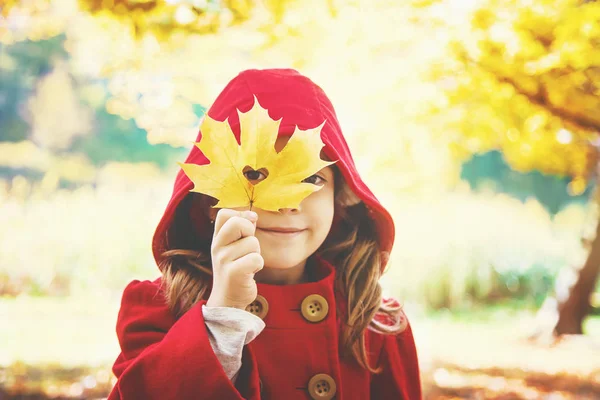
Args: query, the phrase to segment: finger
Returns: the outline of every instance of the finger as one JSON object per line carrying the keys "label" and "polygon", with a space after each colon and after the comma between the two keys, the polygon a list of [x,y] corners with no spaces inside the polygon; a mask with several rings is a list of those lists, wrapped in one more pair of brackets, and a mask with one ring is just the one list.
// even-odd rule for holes
{"label": "finger", "polygon": [[215,238],[212,245],[214,249],[224,247],[242,238],[254,235],[256,228],[255,223],[239,216],[233,216],[226,221]]}
{"label": "finger", "polygon": [[235,210],[223,208],[218,211],[215,219],[214,228],[213,239],[215,238],[221,229],[225,222],[234,216],[239,216],[240,212]]}
{"label": "finger", "polygon": [[260,254],[260,245],[258,239],[254,235],[250,236],[244,237],[224,247],[220,251],[220,263],[234,261],[250,253],[256,253]]}
{"label": "finger", "polygon": [[261,270],[264,266],[264,259],[260,254],[256,253],[249,253],[231,263],[228,269],[229,274],[233,276],[237,276],[242,281],[247,280],[248,276],[249,277],[253,278],[254,274]]}
{"label": "finger", "polygon": [[241,211],[230,209],[219,209],[215,221],[213,239],[218,234],[227,220],[234,216],[240,216],[249,220],[256,224],[258,216],[255,212],[246,210],[245,211]]}

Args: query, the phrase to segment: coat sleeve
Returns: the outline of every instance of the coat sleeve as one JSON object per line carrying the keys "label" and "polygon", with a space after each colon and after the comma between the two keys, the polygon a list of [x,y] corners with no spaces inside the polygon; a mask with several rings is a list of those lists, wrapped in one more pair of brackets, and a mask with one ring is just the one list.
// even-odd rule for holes
{"label": "coat sleeve", "polygon": [[113,371],[118,380],[107,400],[158,399],[164,400],[177,399],[259,399],[259,381],[256,362],[249,348],[245,347],[242,359],[242,368],[234,385],[227,376],[211,347],[202,312],[203,302],[199,302],[177,320],[173,316],[160,292],[158,283],[147,281],[133,281],[125,288],[117,321],[117,336],[122,350],[113,366]]}
{"label": "coat sleeve", "polygon": [[418,359],[415,343],[411,326],[402,311],[402,317],[404,320],[405,327],[403,331],[395,335],[379,335],[382,341],[379,359],[379,364],[382,368],[382,372],[378,374],[373,375],[371,383],[371,398],[378,399],[422,400],[422,392]]}

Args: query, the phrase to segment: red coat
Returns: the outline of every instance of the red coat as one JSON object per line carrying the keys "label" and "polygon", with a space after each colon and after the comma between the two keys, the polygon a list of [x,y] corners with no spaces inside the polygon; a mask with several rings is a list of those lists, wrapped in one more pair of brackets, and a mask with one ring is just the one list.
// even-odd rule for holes
{"label": "red coat", "polygon": [[[335,399],[396,399],[421,400],[421,389],[415,344],[410,326],[407,321],[405,331],[397,335],[383,335],[367,330],[367,346],[372,365],[380,362],[384,373],[374,375],[363,369],[352,359],[340,359],[338,348],[338,336],[341,319],[337,317],[336,298],[333,289],[335,269],[323,261],[320,274],[324,277],[317,282],[283,286],[258,284],[259,295],[263,296],[268,304],[268,310],[264,316],[265,328],[244,350],[241,370],[234,386],[226,375],[211,347],[202,313],[202,302],[198,303],[177,321],[169,311],[159,290],[159,281],[134,281],[125,288],[117,325],[117,332],[122,351],[112,370],[119,379],[108,400],[154,399],[158,400],[211,399],[262,399],[309,400],[316,387],[309,388],[310,379],[319,374],[326,374],[334,383],[326,379],[320,383],[329,384],[329,394],[335,391]],[[304,298],[316,294],[321,295],[330,309],[321,322],[309,322],[303,315],[301,307]]]}
{"label": "red coat", "polygon": [[[339,324],[345,317],[336,314],[344,301],[336,301],[333,291],[335,268],[323,261],[320,265],[321,279],[314,283],[280,286],[258,284],[258,292],[265,299],[259,308],[268,309],[264,318],[266,328],[244,351],[241,370],[234,387],[226,376],[210,345],[200,302],[176,321],[158,290],[160,282],[134,281],[125,289],[117,326],[117,332],[122,351],[113,368],[118,381],[109,399],[278,399],[310,399],[309,394],[326,399],[335,391],[335,399],[400,399],[415,400],[421,398],[418,363],[411,329],[407,322],[405,331],[395,336],[385,336],[367,331],[367,344],[372,366],[380,361],[385,371],[379,375],[372,375],[357,365],[354,360],[340,360],[338,348]],[[349,188],[367,208],[377,235],[384,270],[393,245],[395,232],[392,217],[362,180],[356,168],[333,107],[323,90],[309,79],[290,69],[246,70],[231,81],[217,98],[208,113],[214,119],[221,121],[227,120],[238,142],[240,135],[238,111],[247,112],[257,99],[273,119],[280,120],[279,135],[291,135],[297,126],[304,130],[322,125],[321,138],[325,144],[323,151],[330,160],[334,160]],[[152,247],[158,265],[163,251],[167,250],[174,230],[170,229],[177,207],[194,186],[181,169],[176,178],[172,197],[154,235]],[[210,240],[212,233],[210,222],[192,208],[190,219],[200,240]],[[185,163],[207,164],[209,160],[194,145]],[[309,322],[305,316],[310,305],[322,320]],[[196,143],[203,138],[200,131]]]}

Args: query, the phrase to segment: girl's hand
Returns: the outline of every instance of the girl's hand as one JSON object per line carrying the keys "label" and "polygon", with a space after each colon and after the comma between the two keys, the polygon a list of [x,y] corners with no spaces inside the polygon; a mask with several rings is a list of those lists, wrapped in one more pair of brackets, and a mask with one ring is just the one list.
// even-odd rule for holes
{"label": "girl's hand", "polygon": [[243,309],[255,300],[257,293],[257,287],[254,278],[254,274],[262,269],[265,263],[260,253],[259,242],[255,235],[257,214],[250,211],[237,211],[229,209],[220,209],[217,213],[211,250],[213,274],[213,287],[206,305],[210,307],[230,307]]}

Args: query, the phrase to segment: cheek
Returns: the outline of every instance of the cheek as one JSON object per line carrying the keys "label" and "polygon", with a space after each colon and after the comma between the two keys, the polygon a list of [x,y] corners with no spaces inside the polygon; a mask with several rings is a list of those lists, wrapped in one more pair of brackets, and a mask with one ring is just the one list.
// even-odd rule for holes
{"label": "cheek", "polygon": [[333,191],[330,193],[317,193],[322,196],[315,198],[315,202],[311,204],[311,214],[313,218],[313,224],[315,231],[321,234],[327,234],[331,227],[334,215],[334,200]]}
{"label": "cheek", "polygon": [[332,203],[331,205],[327,210],[326,216],[324,216],[324,220],[328,223],[325,224],[328,231],[331,226],[334,218],[334,207]]}

